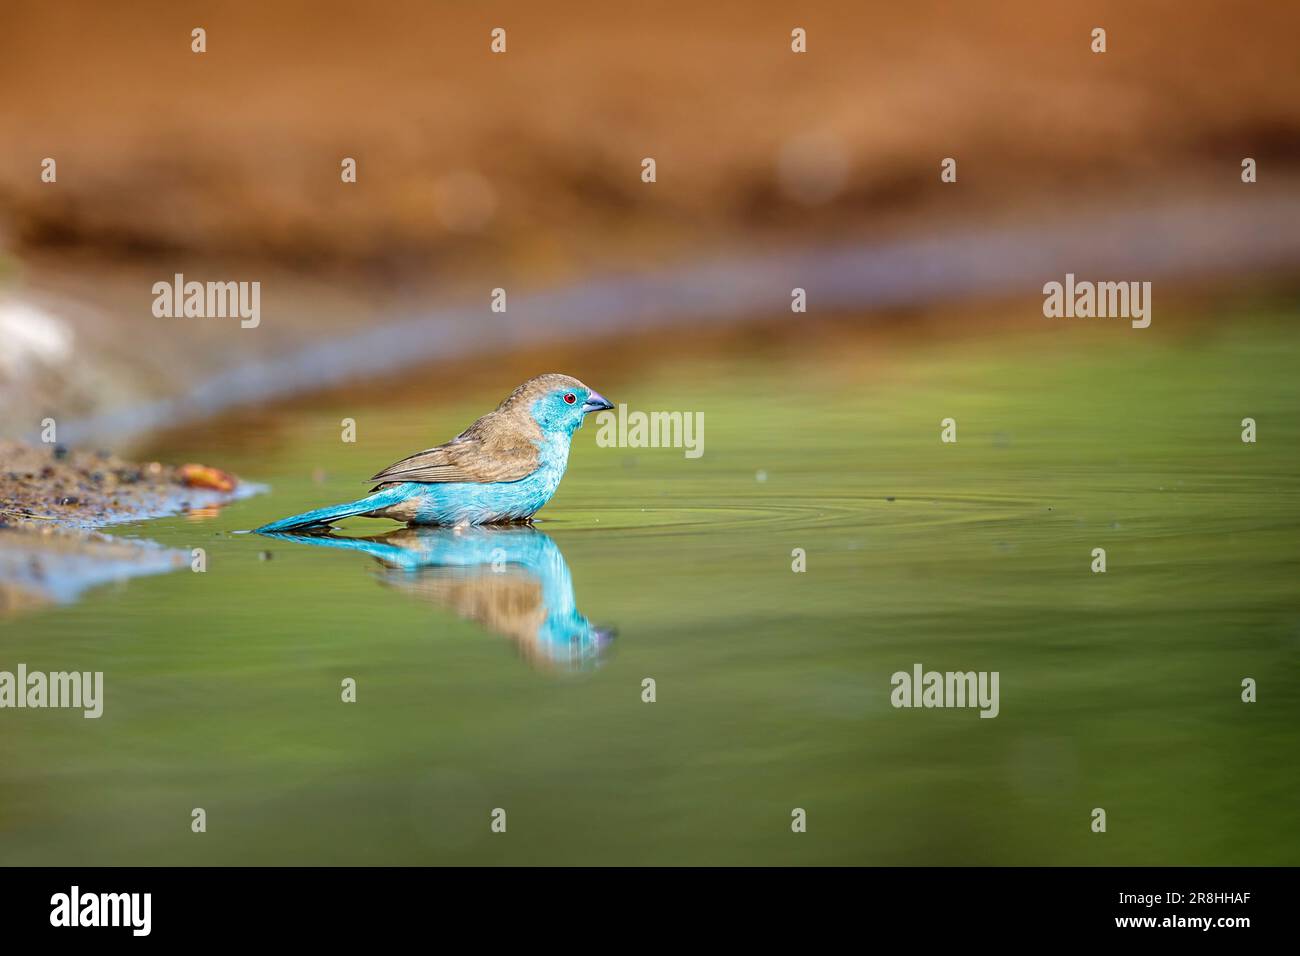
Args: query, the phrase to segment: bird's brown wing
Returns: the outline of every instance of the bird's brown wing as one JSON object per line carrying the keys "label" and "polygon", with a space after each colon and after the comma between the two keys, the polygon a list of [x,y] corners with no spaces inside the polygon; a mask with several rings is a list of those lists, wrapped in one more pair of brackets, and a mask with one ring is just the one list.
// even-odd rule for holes
{"label": "bird's brown wing", "polygon": [[380,485],[395,482],[507,482],[523,479],[539,466],[539,449],[529,435],[507,427],[485,416],[458,437],[445,444],[416,453],[386,468],[371,479]]}

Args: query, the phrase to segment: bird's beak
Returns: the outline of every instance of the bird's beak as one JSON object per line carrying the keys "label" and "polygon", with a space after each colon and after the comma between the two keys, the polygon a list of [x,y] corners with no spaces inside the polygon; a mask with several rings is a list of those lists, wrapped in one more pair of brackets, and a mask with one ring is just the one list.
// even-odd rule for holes
{"label": "bird's beak", "polygon": [[583,414],[587,414],[598,411],[613,409],[614,405],[605,398],[595,391],[591,391],[588,398],[582,407]]}

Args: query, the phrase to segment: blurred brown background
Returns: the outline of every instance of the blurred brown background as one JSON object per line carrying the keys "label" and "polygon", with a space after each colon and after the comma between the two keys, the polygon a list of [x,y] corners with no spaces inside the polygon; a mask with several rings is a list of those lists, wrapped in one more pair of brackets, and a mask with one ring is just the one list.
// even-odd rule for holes
{"label": "blurred brown background", "polygon": [[[294,266],[317,260],[430,269],[474,255],[507,255],[540,265],[653,255],[725,239],[747,241],[780,230],[879,229],[920,212],[946,216],[1093,196],[1113,202],[1116,190],[1185,188],[1188,182],[1237,184],[1241,156],[1257,157],[1265,179],[1296,175],[1300,162],[1300,6],[1271,2],[1240,10],[1220,2],[1071,3],[1001,2],[643,4],[370,2],[177,3],[7,2],[0,28],[0,212],[9,244],[22,251],[76,248],[114,255],[182,250],[271,257]],[[960,190],[943,190],[936,169],[942,156],[958,157]],[[60,162],[57,191],[39,182],[39,162],[48,155]],[[343,156],[359,160],[359,183],[347,189],[338,180]],[[660,180],[651,190],[638,180],[642,157],[655,156]],[[1100,57],[1088,49],[1093,26],[1107,28],[1109,51]],[[508,53],[489,53],[489,30],[507,28]],[[792,27],[808,30],[809,54],[790,53]],[[208,53],[190,52],[190,29],[208,31]]]}
{"label": "blurred brown background", "polygon": [[[1131,210],[1165,202],[1300,199],[1300,6],[1274,2],[1239,9],[1220,2],[1001,2],[632,4],[367,2],[174,3],[10,0],[0,11],[0,296],[8,362],[0,361],[0,395],[13,414],[0,430],[21,435],[40,414],[75,416],[175,395],[221,371],[440,304],[482,299],[490,287],[553,288],[618,269],[639,271],[831,241],[884,241],[1017,223],[1059,226],[1084,213]],[[196,279],[261,279],[273,319],[252,335],[211,323],[162,325],[149,314],[151,284],[179,270]],[[1260,183],[1241,185],[1242,157],[1258,160]],[[940,183],[939,162],[958,159],[958,184]],[[341,158],[358,160],[358,183],[340,183]],[[58,184],[40,182],[42,158],[58,159]],[[508,53],[490,53],[490,30],[507,29]],[[790,30],[807,29],[808,54],[790,52]],[[1108,53],[1090,52],[1093,27],[1107,29]],[[641,159],[656,158],[658,182],[641,183]],[[191,29],[207,29],[207,53],[191,53]],[[1213,245],[1216,214],[1205,215],[1202,242]]]}

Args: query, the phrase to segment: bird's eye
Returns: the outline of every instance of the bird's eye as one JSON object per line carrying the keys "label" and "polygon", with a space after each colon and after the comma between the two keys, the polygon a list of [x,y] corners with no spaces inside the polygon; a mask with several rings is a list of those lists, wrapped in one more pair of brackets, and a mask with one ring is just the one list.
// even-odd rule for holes
{"label": "bird's eye", "polygon": [[571,405],[576,403],[576,395],[573,393],[567,393],[563,395],[563,399],[566,403]]}

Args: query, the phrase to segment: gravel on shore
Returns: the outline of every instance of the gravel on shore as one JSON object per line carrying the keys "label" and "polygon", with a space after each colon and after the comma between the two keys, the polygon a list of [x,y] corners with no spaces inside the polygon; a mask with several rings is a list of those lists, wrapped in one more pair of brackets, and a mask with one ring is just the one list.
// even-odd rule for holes
{"label": "gravel on shore", "polygon": [[213,498],[231,495],[240,487],[237,477],[196,463],[174,466],[154,462],[133,464],[107,452],[71,451],[60,445],[38,445],[0,441],[0,528],[51,522],[60,527],[91,528],[124,520],[162,515],[214,503]]}
{"label": "gravel on shore", "polygon": [[151,542],[114,538],[94,530],[113,523],[167,515],[226,502],[254,490],[230,474],[198,464],[131,463],[107,452],[72,451],[59,445],[38,445],[0,441],[0,617],[50,603],[74,600],[84,589],[109,581],[187,567],[187,552],[163,548]]}

